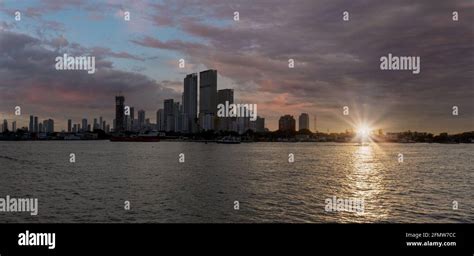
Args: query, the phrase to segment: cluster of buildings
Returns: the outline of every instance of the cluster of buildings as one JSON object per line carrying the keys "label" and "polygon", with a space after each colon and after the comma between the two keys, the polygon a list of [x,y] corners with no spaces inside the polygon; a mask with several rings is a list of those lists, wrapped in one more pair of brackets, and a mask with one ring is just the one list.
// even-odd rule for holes
{"label": "cluster of buildings", "polygon": [[[291,115],[285,115],[281,117],[280,116],[278,128],[279,126],[279,131],[285,131],[292,132],[296,131],[296,122],[295,118]],[[299,131],[307,130],[310,130],[310,123],[309,119],[310,119],[309,115],[306,113],[302,113],[299,117],[298,121],[299,127],[298,125]],[[314,128],[316,124],[314,122]],[[316,122],[316,120],[313,121]]]}
{"label": "cluster of buildings", "polygon": [[242,134],[249,130],[256,132],[265,132],[265,118],[257,117],[255,121],[251,121],[249,117],[221,117],[217,116],[217,105],[227,103],[234,104],[234,91],[230,89],[217,90],[217,70],[207,70],[199,73],[188,74],[184,79],[181,103],[172,99],[165,99],[163,103],[163,108],[158,109],[156,113],[156,123],[150,123],[150,119],[145,117],[145,110],[138,111],[138,117],[136,120],[134,107],[130,107],[128,114],[125,104],[125,100],[124,96],[116,96],[116,107],[114,124],[114,132],[156,130],[164,132],[195,133],[203,131],[232,131]]}
{"label": "cluster of buildings", "polygon": [[[54,131],[54,120],[50,119],[44,120],[41,122],[40,123],[37,116],[32,116],[30,115],[28,132],[29,131],[31,133],[53,133]],[[16,131],[16,129],[13,129],[13,131]]]}
{"label": "cluster of buildings", "polygon": [[[249,116],[224,117],[218,115],[218,104],[234,104],[234,89],[217,89],[217,70],[212,69],[186,75],[183,82],[183,91],[180,102],[173,99],[165,99],[162,107],[156,113],[156,123],[152,123],[146,115],[145,109],[136,112],[135,108],[126,106],[124,96],[115,96],[115,118],[111,127],[102,117],[94,118],[92,123],[87,118],[83,118],[80,122],[74,123],[72,119],[67,120],[67,133],[74,134],[90,133],[100,129],[106,133],[115,132],[143,132],[156,130],[161,132],[190,134],[205,131],[227,131],[242,134],[250,130],[259,133],[269,131],[265,127],[265,119],[259,116],[252,120]],[[55,133],[54,120],[50,119],[39,121],[37,116],[30,116],[29,127],[24,127],[20,129],[32,134]],[[283,115],[279,121],[279,131],[296,131],[296,119],[290,115]],[[306,112],[299,115],[299,130],[309,130],[309,116]],[[7,120],[4,120],[0,127],[1,131],[17,131],[15,120],[9,129]]]}
{"label": "cluster of buildings", "polygon": [[83,118],[80,123],[73,124],[73,123],[72,119],[68,119],[68,123],[67,132],[70,133],[81,133],[92,132],[95,130],[102,130],[106,132],[110,132],[110,125],[106,123],[106,121],[101,117],[98,118],[100,119],[94,118],[93,120],[93,124],[89,123],[87,118]]}
{"label": "cluster of buildings", "polygon": [[[67,133],[81,133],[92,132],[95,130],[102,130],[106,132],[110,132],[110,126],[101,116],[98,120],[96,117],[91,125],[86,118],[82,119],[81,123],[73,124],[71,119],[68,119],[68,124]],[[46,119],[40,122],[37,116],[30,115],[28,127],[18,127],[22,131],[30,133],[55,133],[55,123],[53,119]],[[8,131],[15,132],[17,131],[17,121],[13,121],[11,125],[11,130],[8,126],[8,121],[5,119],[0,127],[0,132],[4,132]]]}
{"label": "cluster of buildings", "polygon": [[3,121],[3,122],[0,127],[0,132],[12,131],[16,131],[16,121],[13,121],[11,127],[11,131],[8,127],[8,122],[5,118]]}

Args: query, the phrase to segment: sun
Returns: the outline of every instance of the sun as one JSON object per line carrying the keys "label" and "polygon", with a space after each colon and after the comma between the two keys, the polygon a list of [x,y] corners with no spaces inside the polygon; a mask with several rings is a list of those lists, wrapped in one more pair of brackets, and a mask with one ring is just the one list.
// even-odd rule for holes
{"label": "sun", "polygon": [[369,139],[370,134],[371,130],[371,128],[366,124],[362,124],[358,126],[356,131],[359,138],[362,139]]}

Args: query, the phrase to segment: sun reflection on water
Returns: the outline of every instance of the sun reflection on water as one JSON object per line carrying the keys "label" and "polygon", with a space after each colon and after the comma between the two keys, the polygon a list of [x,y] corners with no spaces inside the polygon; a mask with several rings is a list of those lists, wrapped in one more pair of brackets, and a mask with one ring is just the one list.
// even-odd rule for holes
{"label": "sun reflection on water", "polygon": [[377,145],[372,143],[373,144],[355,146],[355,149],[352,155],[352,160],[353,166],[352,170],[348,175],[348,181],[349,193],[352,198],[364,199],[364,212],[354,213],[358,216],[363,218],[363,221],[381,221],[387,217],[387,211],[383,207],[383,201],[381,198],[385,191],[383,179],[384,175],[381,171],[383,170],[382,165],[376,156],[379,153],[380,149]]}

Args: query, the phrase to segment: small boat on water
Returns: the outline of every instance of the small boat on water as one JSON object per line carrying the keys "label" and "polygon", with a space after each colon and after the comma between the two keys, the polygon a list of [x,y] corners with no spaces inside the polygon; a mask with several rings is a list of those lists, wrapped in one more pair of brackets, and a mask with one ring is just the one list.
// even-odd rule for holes
{"label": "small boat on water", "polygon": [[237,137],[227,136],[221,139],[217,140],[216,143],[223,144],[239,144],[241,143],[241,139]]}
{"label": "small boat on water", "polygon": [[157,132],[150,132],[148,133],[141,133],[137,135],[132,135],[126,136],[128,135],[122,135],[112,136],[110,139],[111,142],[159,142],[160,138]]}

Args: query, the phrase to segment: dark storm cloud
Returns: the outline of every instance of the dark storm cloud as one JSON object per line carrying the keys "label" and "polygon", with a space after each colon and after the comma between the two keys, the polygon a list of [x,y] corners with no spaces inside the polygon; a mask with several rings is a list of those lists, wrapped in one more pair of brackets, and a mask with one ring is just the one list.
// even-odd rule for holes
{"label": "dark storm cloud", "polygon": [[[2,109],[11,109],[19,104],[27,113],[55,117],[88,117],[90,112],[104,115],[112,118],[114,100],[114,96],[120,93],[127,95],[127,104],[134,105],[143,109],[156,110],[164,98],[181,96],[174,91],[166,88],[160,83],[138,73],[126,72],[114,69],[111,62],[106,60],[106,57],[131,58],[136,59],[132,55],[125,53],[114,53],[106,48],[94,48],[89,50],[96,56],[96,73],[92,75],[82,71],[59,71],[55,69],[55,58],[63,54],[46,48],[49,42],[44,43],[38,39],[27,35],[2,30],[0,34],[0,76],[2,80],[0,84],[0,104]],[[80,47],[76,46],[72,52]]]}
{"label": "dark storm cloud", "polygon": [[[168,2],[156,7],[155,19],[169,21],[188,33],[205,41],[199,44],[176,41],[163,41],[148,36],[134,42],[142,46],[186,52],[193,62],[202,63],[211,68],[217,68],[221,74],[241,83],[250,83],[256,86],[241,88],[252,93],[268,93],[276,98],[270,102],[278,102],[277,97],[287,98],[302,104],[294,104],[306,108],[293,110],[315,112],[338,108],[344,105],[357,106],[368,104],[377,115],[384,114],[402,120],[425,118],[426,127],[416,127],[422,129],[433,127],[449,127],[438,118],[450,112],[451,105],[462,105],[465,110],[462,125],[458,130],[474,129],[473,77],[474,55],[474,5],[471,1],[317,1],[209,1],[192,1]],[[390,53],[401,56],[421,56],[421,73],[413,76],[412,72],[384,71],[379,70],[380,57]],[[287,61],[290,57],[296,60],[296,69],[287,69]],[[342,22],[342,12],[347,10],[350,14],[350,22]],[[452,19],[452,11],[459,11],[460,20],[455,23]],[[240,11],[240,22],[232,21],[234,11]],[[222,21],[218,24],[206,21],[202,16]],[[282,100],[280,110],[288,109]],[[406,129],[409,124],[397,128]],[[279,108],[277,103],[272,109]],[[171,10],[182,10],[177,13]],[[443,109],[441,103],[446,103]]]}
{"label": "dark storm cloud", "polygon": [[[164,97],[179,98],[179,94],[171,88],[179,88],[182,81],[155,82],[144,75],[115,70],[113,60],[117,58],[140,62],[154,58],[137,56],[135,51],[114,52],[105,45],[88,48],[57,35],[56,31],[62,32],[64,28],[60,21],[44,20],[44,15],[66,9],[80,8],[103,18],[106,13],[128,10],[140,20],[139,26],[154,26],[159,29],[169,27],[188,34],[193,40],[183,37],[166,40],[151,33],[137,32],[129,41],[139,48],[152,48],[174,51],[185,56],[188,64],[218,69],[220,75],[236,84],[236,94],[239,100],[258,103],[260,113],[267,118],[267,124],[274,130],[277,117],[285,113],[296,114],[306,112],[319,115],[322,127],[342,130],[348,127],[338,121],[342,106],[347,105],[356,110],[369,111],[372,119],[384,119],[391,130],[415,129],[433,131],[458,131],[474,129],[473,73],[474,57],[474,3],[468,0],[386,1],[366,0],[362,1],[316,0],[242,0],[238,1],[202,0],[150,2],[138,1],[112,1],[98,3],[94,1],[59,1],[47,0],[25,10],[43,25],[37,36],[8,32],[16,23],[0,22],[0,74],[3,79],[1,84],[0,105],[11,104],[16,101],[30,102],[38,107],[63,106],[76,113],[83,107],[101,108],[110,105],[110,97],[120,91],[128,95],[127,100],[141,102],[147,107],[156,108]],[[59,72],[53,69],[54,57],[65,51],[72,54],[92,54],[98,56],[96,60],[99,71],[93,76],[78,72]],[[379,58],[390,53],[401,56],[421,56],[421,72],[418,76],[406,71],[381,71]],[[449,117],[452,105],[460,106],[462,114],[454,121]],[[342,11],[350,11],[350,22],[342,21]],[[241,21],[233,22],[233,11],[239,11]],[[458,11],[460,20],[456,22],[452,21],[452,11]],[[296,61],[294,70],[287,67],[290,57]],[[143,70],[140,66],[132,65],[135,70]],[[13,10],[1,9],[11,15]]]}

